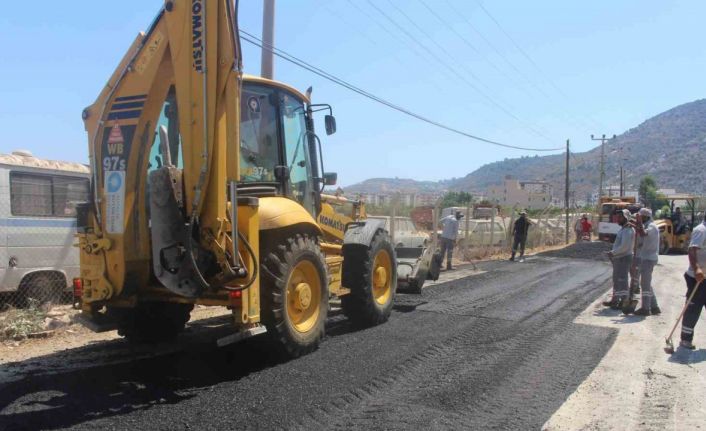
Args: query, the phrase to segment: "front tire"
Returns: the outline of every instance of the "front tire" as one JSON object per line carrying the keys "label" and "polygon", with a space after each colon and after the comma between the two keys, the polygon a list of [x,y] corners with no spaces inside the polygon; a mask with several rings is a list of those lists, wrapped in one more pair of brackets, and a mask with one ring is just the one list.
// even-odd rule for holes
{"label": "front tire", "polygon": [[373,326],[386,322],[390,316],[397,286],[397,275],[395,251],[386,232],[380,230],[374,237],[369,247],[355,244],[343,245],[343,260],[342,281],[343,287],[350,289],[350,293],[341,298],[341,303],[344,314],[352,321],[359,326]]}
{"label": "front tire", "polygon": [[262,300],[262,319],[267,329],[284,354],[291,357],[297,357],[308,353],[316,349],[324,335],[324,328],[328,307],[328,279],[325,259],[316,240],[308,235],[298,234],[285,239],[284,244],[266,244],[272,248],[263,253],[261,296]]}

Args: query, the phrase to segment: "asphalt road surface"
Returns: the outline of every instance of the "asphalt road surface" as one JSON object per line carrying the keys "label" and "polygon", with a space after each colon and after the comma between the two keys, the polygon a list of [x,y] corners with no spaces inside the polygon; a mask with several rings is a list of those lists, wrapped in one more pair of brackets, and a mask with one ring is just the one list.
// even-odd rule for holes
{"label": "asphalt road surface", "polygon": [[426,288],[422,295],[398,295],[395,310],[387,324],[363,330],[353,328],[342,315],[331,315],[327,325],[327,336],[317,352],[289,362],[272,356],[264,340],[255,338],[220,350],[212,344],[220,328],[204,332],[208,337],[184,335],[174,347],[153,356],[129,350],[122,341],[105,348],[98,344],[63,352],[54,370],[34,370],[27,364],[10,364],[17,369],[28,367],[23,377],[0,385],[0,429],[310,429],[539,429],[591,373],[616,339],[615,329],[573,323],[574,318],[609,287],[610,267],[605,262],[539,256],[528,258],[524,263],[488,262],[479,265],[480,274]]}

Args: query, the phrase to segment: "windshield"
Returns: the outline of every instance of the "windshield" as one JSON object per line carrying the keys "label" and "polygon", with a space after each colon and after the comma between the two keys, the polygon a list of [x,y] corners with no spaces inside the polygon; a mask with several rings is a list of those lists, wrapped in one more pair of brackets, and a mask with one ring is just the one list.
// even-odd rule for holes
{"label": "windshield", "polygon": [[275,182],[274,169],[279,164],[277,110],[272,102],[277,100],[274,88],[260,85],[248,84],[243,87],[241,102],[240,143],[240,182]]}
{"label": "windshield", "polygon": [[286,165],[289,169],[289,182],[288,187],[289,195],[313,214],[313,193],[311,169],[309,158],[309,150],[306,129],[306,114],[305,107],[302,101],[285,92],[281,92],[280,99],[281,120],[286,154]]}

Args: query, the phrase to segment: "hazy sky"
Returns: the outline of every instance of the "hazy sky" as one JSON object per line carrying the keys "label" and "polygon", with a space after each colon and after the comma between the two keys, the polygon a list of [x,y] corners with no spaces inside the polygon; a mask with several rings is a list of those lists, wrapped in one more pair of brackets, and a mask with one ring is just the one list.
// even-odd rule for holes
{"label": "hazy sky", "polygon": [[[704,97],[706,64],[706,2],[695,0],[496,1],[481,3],[523,51],[522,53],[475,0],[277,0],[276,46],[370,92],[427,117],[477,135],[514,145],[544,148],[562,146],[569,137],[576,152],[593,147],[589,134],[618,134],[673,106]],[[44,158],[87,162],[87,140],[80,116],[82,108],[92,103],[138,31],[146,29],[162,2],[158,0],[76,1],[7,2],[0,17],[0,33],[4,63],[0,71],[0,153],[22,148]],[[326,171],[337,171],[344,186],[370,177],[387,176],[432,180],[460,177],[488,162],[535,153],[494,147],[449,133],[381,106],[278,59],[274,76],[303,90],[313,84],[313,101],[333,104],[339,132],[331,137],[323,137]],[[241,0],[240,25],[245,30],[260,36],[262,5],[260,0]],[[259,74],[260,50],[244,43],[244,62],[247,73]]]}

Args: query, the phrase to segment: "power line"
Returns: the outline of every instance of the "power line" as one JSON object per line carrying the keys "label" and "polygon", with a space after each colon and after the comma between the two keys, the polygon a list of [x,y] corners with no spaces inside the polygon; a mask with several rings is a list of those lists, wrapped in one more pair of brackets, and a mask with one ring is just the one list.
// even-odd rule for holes
{"label": "power line", "polygon": [[[470,29],[484,41],[486,45],[512,69],[517,75],[519,77],[533,88],[540,94],[549,101],[552,102],[556,99],[551,96],[535,82],[516,65],[502,53],[500,49],[477,28],[470,19],[466,17],[463,13],[448,0],[445,1],[450,10],[466,22]],[[585,127],[591,128],[592,126],[580,119],[574,117],[567,113],[565,114],[566,118],[574,123],[574,126]],[[424,0],[419,0],[422,4]]]}
{"label": "power line", "polygon": [[[461,73],[442,59],[433,51],[424,44],[420,42],[417,38],[379,7],[370,0],[366,0],[368,4],[376,10],[415,43],[421,47],[440,64],[452,72],[458,78],[474,90],[486,100],[536,135],[551,142],[551,139],[527,124],[517,116],[487,94],[477,86],[471,82]],[[409,21],[418,31],[424,35],[441,51],[458,63],[456,59],[445,48],[439,44],[420,26],[403,11],[391,2],[389,2],[393,7]],[[483,85],[485,86],[473,72],[464,68],[466,72]]]}
{"label": "power line", "polygon": [[[568,100],[570,98],[562,89],[558,87],[554,81],[550,79],[544,71],[507,31],[503,27],[495,17],[486,9],[481,0],[475,0],[475,1],[481,9],[494,23],[498,28],[516,48],[540,74],[558,93]],[[588,116],[588,120],[598,126],[600,126],[594,119]]]}
{"label": "power line", "polygon": [[[275,55],[293,64],[356,93],[386,106],[390,108],[427,123],[451,132],[479,141],[490,144],[507,148],[537,152],[549,152],[563,150],[563,147],[553,148],[536,148],[516,146],[495,141],[472,134],[441,123],[418,114],[372,94],[343,80],[286,52],[268,44],[267,48],[272,50]],[[264,44],[262,40],[242,29],[240,29],[241,38],[247,42],[262,48]]]}

